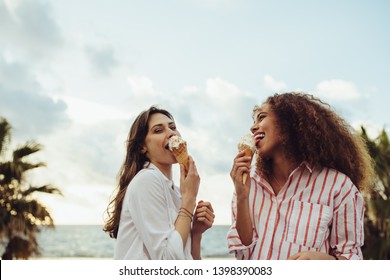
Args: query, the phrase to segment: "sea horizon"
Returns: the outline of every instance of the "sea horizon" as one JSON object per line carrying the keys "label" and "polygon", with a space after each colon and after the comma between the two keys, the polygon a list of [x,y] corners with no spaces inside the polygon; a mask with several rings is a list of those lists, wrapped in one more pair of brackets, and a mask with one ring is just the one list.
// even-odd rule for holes
{"label": "sea horizon", "polygon": [[[103,231],[103,225],[89,224],[76,224],[72,225],[66,224],[58,224],[53,228],[42,227],[40,232],[37,237],[38,244],[41,250],[41,255],[32,257],[31,259],[97,259],[108,260],[113,259],[114,248],[115,244],[115,239],[110,238],[108,234]],[[229,225],[215,225],[205,232],[202,239],[201,250],[202,259],[230,259],[234,257],[228,253],[226,236]]]}

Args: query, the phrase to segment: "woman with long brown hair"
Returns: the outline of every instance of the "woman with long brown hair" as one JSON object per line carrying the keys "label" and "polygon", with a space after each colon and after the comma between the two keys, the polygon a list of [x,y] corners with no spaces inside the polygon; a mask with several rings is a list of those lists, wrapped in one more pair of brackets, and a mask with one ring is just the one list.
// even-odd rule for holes
{"label": "woman with long brown hair", "polygon": [[168,111],[153,106],[139,114],[132,126],[129,133],[127,143],[126,158],[120,170],[117,193],[107,209],[109,216],[104,229],[112,237],[117,239],[114,256],[115,259],[153,259],[157,260],[168,259],[201,259],[200,244],[202,233],[213,225],[214,217],[213,209],[210,203],[201,201],[196,204],[196,199],[200,182],[200,178],[193,160],[190,156],[188,172],[181,163],[180,168],[180,187],[176,186],[172,179],[172,164],[177,163],[176,159],[167,147],[169,138],[175,135],[180,136],[172,116]]}
{"label": "woman with long brown hair", "polygon": [[253,114],[254,124],[250,129],[254,137],[257,151],[256,171],[251,173],[251,179],[243,185],[242,174],[250,172],[250,158],[241,151],[236,157],[230,174],[235,187],[232,205],[233,223],[228,235],[229,252],[236,254],[236,259],[363,259],[361,248],[364,241],[364,202],[360,191],[370,185],[373,173],[372,161],[362,139],[354,133],[352,128],[328,106],[312,95],[292,92],[270,96],[261,107],[254,107]]}

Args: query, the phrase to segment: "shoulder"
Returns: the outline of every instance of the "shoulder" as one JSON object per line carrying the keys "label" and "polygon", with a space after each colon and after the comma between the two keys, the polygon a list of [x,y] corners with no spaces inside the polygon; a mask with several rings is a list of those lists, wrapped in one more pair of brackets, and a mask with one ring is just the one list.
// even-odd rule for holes
{"label": "shoulder", "polygon": [[323,178],[328,184],[333,183],[340,184],[344,184],[348,182],[351,182],[351,180],[347,175],[342,172],[332,168],[326,167],[318,167],[313,170],[313,175],[314,173],[315,177]]}
{"label": "shoulder", "polygon": [[354,193],[359,192],[357,188],[348,175],[347,175],[342,172],[335,169],[324,167],[320,170],[319,177],[325,178],[327,185],[331,185],[333,189],[336,193],[342,192],[346,192],[350,191]]}
{"label": "shoulder", "polygon": [[152,168],[148,168],[150,167],[146,168],[145,168],[139,171],[133,179],[133,181],[135,180],[139,180],[143,181],[147,180],[148,181],[163,181],[163,176],[159,170]]}

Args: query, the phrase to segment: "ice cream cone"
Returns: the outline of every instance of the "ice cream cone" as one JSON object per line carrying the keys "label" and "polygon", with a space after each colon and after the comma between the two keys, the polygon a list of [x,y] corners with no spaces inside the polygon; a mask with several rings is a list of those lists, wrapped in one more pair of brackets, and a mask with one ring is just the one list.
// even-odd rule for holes
{"label": "ice cream cone", "polygon": [[181,143],[177,149],[173,149],[172,152],[174,155],[178,163],[183,164],[185,168],[186,171],[188,171],[189,167],[189,161],[187,148],[187,144],[185,143]]}
{"label": "ice cream cone", "polygon": [[[250,134],[248,134],[241,138],[241,139],[239,143],[238,144],[238,149],[241,153],[241,151],[245,151],[245,156],[250,156],[252,161],[254,153],[255,153],[256,149],[254,139],[252,135]],[[245,184],[248,176],[248,173],[243,173],[242,181],[244,185]]]}
{"label": "ice cream cone", "polygon": [[168,146],[170,151],[172,152],[176,159],[178,163],[183,164],[187,172],[189,169],[189,161],[187,147],[187,143],[180,137],[176,135],[170,138],[168,142]]}
{"label": "ice cream cone", "polygon": [[[246,145],[242,145],[241,148],[243,148],[239,151],[243,151],[245,152],[245,156],[249,156],[251,157],[251,161],[252,161],[254,153],[252,149],[248,146]],[[242,181],[244,185],[245,184],[247,179],[248,173],[243,173]]]}

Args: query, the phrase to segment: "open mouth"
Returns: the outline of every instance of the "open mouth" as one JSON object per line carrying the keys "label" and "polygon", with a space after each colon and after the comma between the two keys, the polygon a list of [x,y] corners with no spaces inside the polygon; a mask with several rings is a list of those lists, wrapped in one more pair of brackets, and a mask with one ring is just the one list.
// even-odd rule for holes
{"label": "open mouth", "polygon": [[255,136],[255,141],[258,141],[264,139],[265,135],[266,134],[262,132],[260,133]]}

